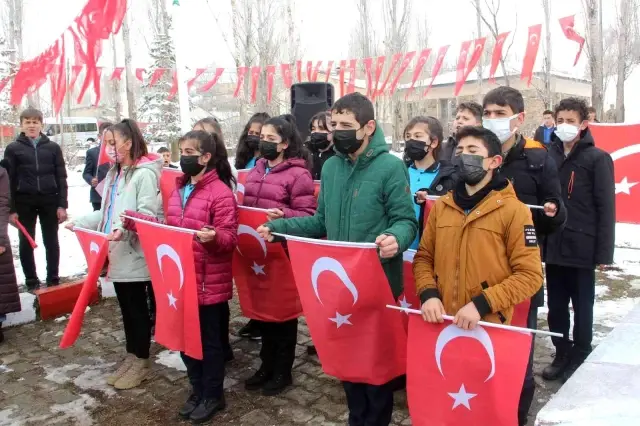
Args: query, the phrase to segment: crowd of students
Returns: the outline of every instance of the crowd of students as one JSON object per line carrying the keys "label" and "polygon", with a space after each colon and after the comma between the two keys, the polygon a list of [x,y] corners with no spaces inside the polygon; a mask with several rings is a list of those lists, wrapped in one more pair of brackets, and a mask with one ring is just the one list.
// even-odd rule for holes
{"label": "crowd of students", "polygon": [[[163,212],[159,191],[161,167],[170,167],[170,154],[150,154],[136,122],[128,120],[101,128],[100,139],[113,163],[109,169],[97,167],[97,150],[89,150],[85,174],[95,211],[66,224],[109,233],[108,280],[113,281],[122,315],[126,340],[126,356],[107,382],[119,390],[138,387],[150,372],[149,353],[154,313],[150,275],[132,222],[123,216],[135,216],[197,231],[193,244],[197,272],[203,361],[182,354],[193,391],[178,413],[196,423],[206,422],[226,406],[223,390],[225,363],[234,358],[229,341],[229,301],[232,297],[232,256],[237,243],[238,212],[236,199],[237,169],[251,169],[244,185],[243,205],[265,209],[269,212],[258,232],[266,241],[278,243],[277,233],[352,242],[375,242],[394,297],[403,292],[403,251],[417,247],[413,269],[425,321],[442,322],[442,314],[455,315],[454,324],[470,330],[481,320],[509,324],[516,304],[531,298],[527,327],[536,328],[539,307],[544,305],[542,261],[546,261],[549,328],[569,336],[569,300],[575,314],[573,340],[555,339],[556,357],[543,373],[545,380],[568,379],[591,351],[596,266],[613,263],[615,212],[613,164],[610,156],[595,146],[588,127],[588,108],[581,99],[563,99],[552,114],[559,125],[549,134],[549,145],[526,138],[518,131],[525,119],[524,97],[514,88],[499,87],[486,94],[482,105],[469,101],[458,106],[451,137],[444,141],[443,125],[433,116],[412,117],[403,131],[406,146],[402,160],[390,154],[370,100],[357,92],[341,97],[328,112],[320,112],[309,122],[310,138],[303,142],[291,115],[272,117],[260,112],[251,117],[240,136],[234,166],[229,163],[220,126],[214,118],[202,120],[180,139],[180,167],[184,173]],[[0,173],[0,188],[11,181],[11,204],[0,196],[0,316],[16,310],[15,279],[3,264],[12,254],[5,227],[20,217],[31,236],[35,231],[35,215],[40,214],[49,266],[47,281],[54,285],[57,279],[57,226],[66,220],[66,176],[61,151],[41,134],[42,114],[29,108],[21,116],[23,132],[7,149]],[[291,385],[298,326],[297,319],[283,322],[249,321],[239,332],[240,336],[262,341],[259,370],[245,380],[245,389],[275,396]],[[351,426],[390,424],[397,380],[383,385],[343,382]],[[525,425],[535,391],[532,344],[518,412],[519,425]],[[37,285],[32,252],[21,235],[20,255],[28,286]],[[314,197],[314,179],[322,181],[320,195]],[[435,195],[441,197],[429,210],[426,200]],[[532,211],[525,204],[543,206]],[[99,184],[104,188],[101,194],[94,191]]]}

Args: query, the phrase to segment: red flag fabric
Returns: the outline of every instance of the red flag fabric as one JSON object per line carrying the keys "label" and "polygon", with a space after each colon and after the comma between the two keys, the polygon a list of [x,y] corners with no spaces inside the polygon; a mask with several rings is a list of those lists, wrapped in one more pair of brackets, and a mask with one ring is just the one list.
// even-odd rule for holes
{"label": "red flag fabric", "polygon": [[263,224],[267,219],[267,210],[258,209],[240,206],[239,211],[238,246],[233,258],[233,270],[234,280],[238,293],[240,305],[244,316],[253,319],[265,321],[275,321],[279,322],[294,319],[301,315],[302,310],[289,260],[281,243],[266,243],[256,231],[257,227]]}
{"label": "red flag fabric", "polygon": [[178,91],[178,79],[177,70],[173,72],[172,80],[172,84],[167,100],[172,100],[177,95]]}
{"label": "red flag fabric", "polygon": [[158,68],[153,72],[150,80],[148,84],[149,87],[152,87],[159,82],[162,77],[167,69],[163,68]]}
{"label": "red flag fabric", "polygon": [[615,199],[616,215],[616,222],[640,224],[640,186],[640,169],[637,162],[640,157],[640,124],[610,124],[590,123],[589,127],[596,145],[610,154],[614,162],[616,201]]}
{"label": "red flag fabric", "polygon": [[176,188],[177,184],[177,180],[183,176],[182,170],[177,169],[167,168],[163,168],[161,172],[161,177],[159,185],[162,199],[163,209],[165,215],[168,210],[168,202],[173,192]]}
{"label": "red flag fabric", "polygon": [[402,76],[406,70],[408,68],[416,53],[416,51],[412,51],[405,54],[405,55],[398,71],[394,79],[391,84],[389,92],[390,95],[393,95]]}
{"label": "red flag fabric", "polygon": [[442,324],[429,324],[418,315],[410,315],[407,360],[407,393],[410,414],[414,425],[478,425],[511,426],[518,424],[517,411],[532,339],[530,334],[479,326],[470,331],[466,331],[447,321]]}
{"label": "red flag fabric", "polygon": [[558,19],[559,23],[566,38],[579,44],[579,48],[574,62],[574,66],[576,65],[579,59],[585,43],[585,38],[576,33],[574,28],[575,22],[575,15],[573,15]]}
{"label": "red flag fabric", "polygon": [[[101,98],[101,90],[96,90],[95,93],[94,91],[95,95],[94,107],[97,107]],[[95,71],[95,78],[99,81],[101,81],[102,71],[103,71],[103,67],[96,67]]]}
{"label": "red flag fabric", "polygon": [[527,322],[530,306],[530,299],[527,299],[514,307],[514,312],[511,321],[511,325],[519,327],[528,328]]}
{"label": "red flag fabric", "polygon": [[201,360],[203,359],[194,258],[192,245],[194,234],[190,231],[134,218],[139,239],[149,270],[155,296],[157,317],[155,331],[155,341],[171,350],[184,352],[190,357]]}
{"label": "red flag fabric", "polygon": [[414,71],[411,85],[405,96],[405,100],[409,98],[407,97],[413,92],[415,84],[421,74],[423,68],[431,53],[431,49],[427,48],[420,52]]}
{"label": "red flag fabric", "polygon": [[497,70],[499,64],[502,57],[502,52],[506,39],[511,32],[504,32],[499,34],[496,41],[492,55],[491,66],[490,70],[489,79],[491,82],[495,83],[495,74]]}
{"label": "red flag fabric", "polygon": [[380,262],[375,244],[362,244],[300,238],[287,236],[288,247],[296,283],[311,336],[316,347],[324,372],[344,381],[377,385],[384,384],[406,372],[406,335],[403,328],[401,313],[386,308],[385,304],[396,304]]}
{"label": "red flag fabric", "polygon": [[311,61],[307,61],[306,67],[307,81],[311,81],[312,72],[313,68],[313,62]]}
{"label": "red flag fabric", "polygon": [[192,88],[192,87],[198,79],[206,70],[205,68],[197,68],[195,73],[194,77],[190,79],[187,83],[187,86],[188,90]]}
{"label": "red flag fabric", "polygon": [[217,68],[214,75],[212,79],[203,85],[199,90],[201,92],[205,92],[211,89],[217,82],[220,78],[223,72],[224,72],[224,68]]}
{"label": "red flag fabric", "polygon": [[539,49],[541,33],[542,24],[538,24],[529,27],[527,47],[525,53],[521,75],[521,80],[526,80],[529,87],[533,76],[533,71]]}
{"label": "red flag fabric", "polygon": [[275,69],[275,65],[269,65],[266,67],[267,85],[267,103],[270,104],[272,100],[273,90],[274,81]]}
{"label": "red flag fabric", "polygon": [[[460,91],[461,90],[469,75],[476,65],[481,58],[484,48],[486,40],[486,37],[481,38],[473,41],[473,49],[472,54],[468,62],[464,67],[461,81],[456,83],[455,92],[455,96],[458,96]],[[469,49],[472,46],[468,46]]]}
{"label": "red flag fabric", "polygon": [[248,67],[244,66],[242,67],[238,67],[237,72],[237,84],[234,92],[233,97],[236,98],[239,96],[242,85],[243,87],[245,77],[248,71]]}
{"label": "red flag fabric", "polygon": [[75,228],[74,230],[86,259],[88,268],[86,277],[81,290],[62,337],[59,346],[63,349],[72,346],[76,341],[80,333],[86,309],[92,299],[98,290],[97,285],[100,273],[107,259],[109,243],[107,239],[107,234],[80,228]]}
{"label": "red flag fabric", "polygon": [[69,90],[72,90],[78,78],[80,73],[81,73],[83,68],[82,66],[75,65],[71,67],[71,75],[69,85]]}
{"label": "red flag fabric", "polygon": [[260,78],[261,68],[260,66],[255,66],[251,67],[251,97],[250,99],[251,103],[255,103],[257,99],[257,91],[259,79]]}
{"label": "red flag fabric", "polygon": [[284,84],[286,88],[290,88],[292,86],[293,82],[291,72],[291,65],[287,63],[283,63],[282,65],[281,63],[281,72]]}
{"label": "red flag fabric", "polygon": [[125,68],[123,67],[115,67],[110,78],[110,80],[121,80],[122,76],[123,73]]}
{"label": "red flag fabric", "polygon": [[242,169],[237,171],[238,172],[237,183],[237,188],[236,197],[238,205],[242,205],[243,201],[245,188],[244,186],[246,182],[247,177],[251,169]]}
{"label": "red flag fabric", "polygon": [[394,72],[396,67],[400,61],[402,57],[402,53],[397,53],[392,56],[391,66],[390,64],[390,66],[386,77],[383,82],[381,87],[377,90],[376,96],[379,96],[384,95],[387,85],[391,77],[391,76]]}
{"label": "red flag fabric", "polygon": [[325,82],[326,84],[329,80],[334,62],[335,61],[329,61],[326,72],[325,78]]}
{"label": "red flag fabric", "polygon": [[340,97],[344,96],[345,89],[344,84],[345,86],[345,76],[346,60],[342,60],[340,61],[339,74],[340,96]]}
{"label": "red flag fabric", "polygon": [[314,180],[314,195],[317,201],[320,191],[321,185],[321,181],[319,180]]}
{"label": "red flag fabric", "polygon": [[[102,165],[107,163],[111,163],[111,159],[107,154],[106,150],[107,144],[105,143],[100,143],[100,148],[98,160],[98,167]],[[99,135],[100,137],[103,135]]]}
{"label": "red flag fabric", "polygon": [[317,77],[319,72],[319,70],[322,64],[322,61],[317,61],[317,62],[314,68],[311,76],[310,81],[315,82],[317,81]]}
{"label": "red flag fabric", "polygon": [[448,50],[449,45],[440,47],[436,61],[433,68],[431,81],[423,93],[422,97],[426,97],[432,86],[435,79],[439,73],[443,64],[446,54]]}
{"label": "red flag fabric", "polygon": [[461,49],[458,58],[456,72],[456,80],[454,93],[457,97],[461,88],[464,83],[464,76],[468,55],[468,51],[472,41],[464,41],[461,45]]}
{"label": "red flag fabric", "polygon": [[380,78],[381,78],[386,58],[385,56],[379,56],[376,60],[375,73],[374,77],[375,79],[375,83],[371,91],[371,96],[372,100],[375,100],[376,94],[379,88]]}
{"label": "red flag fabric", "polygon": [[145,70],[144,68],[137,68],[136,67],[135,72],[136,79],[143,83]]}
{"label": "red flag fabric", "polygon": [[297,60],[296,63],[296,72],[297,82],[300,83],[302,82],[302,62],[301,60]]}
{"label": "red flag fabric", "polygon": [[366,82],[367,86],[367,97],[370,97],[373,90],[372,83],[373,85],[372,78],[372,74],[373,58],[369,57],[371,58],[367,58],[363,59],[363,63],[365,71]]}
{"label": "red flag fabric", "polygon": [[350,76],[348,85],[347,89],[347,93],[351,93],[355,92],[355,88],[356,72],[357,59],[351,59],[349,62],[349,74]]}

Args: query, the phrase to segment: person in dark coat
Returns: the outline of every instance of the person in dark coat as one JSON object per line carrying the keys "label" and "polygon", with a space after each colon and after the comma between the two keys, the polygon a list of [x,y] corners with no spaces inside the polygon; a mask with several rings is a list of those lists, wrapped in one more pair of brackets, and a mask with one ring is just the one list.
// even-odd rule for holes
{"label": "person in dark coat", "polygon": [[[33,108],[27,108],[21,113],[20,120],[22,132],[15,141],[8,145],[5,151],[5,159],[8,165],[11,197],[11,222],[19,219],[31,237],[35,238],[36,222],[40,222],[47,263],[47,286],[59,285],[59,266],[60,252],[57,227],[67,219],[67,176],[64,157],[60,146],[41,132],[43,125],[43,116],[41,111]],[[28,289],[34,289],[40,286],[35,263],[33,249],[26,238],[20,233],[19,255],[25,277],[25,283]]]}
{"label": "person in dark coat", "polygon": [[457,144],[456,134],[459,129],[465,126],[481,126],[482,122],[482,106],[476,102],[470,101],[472,102],[464,102],[458,105],[454,122],[453,123],[453,134],[445,141],[443,141],[439,159],[453,162],[456,155]]}
{"label": "person in dark coat", "polygon": [[335,155],[332,139],[332,130],[330,126],[330,112],[323,111],[313,116],[310,121],[309,125],[310,135],[309,140],[306,144],[312,155],[312,176],[314,180],[321,180],[322,167],[327,160]]}
{"label": "person in dark coat", "polygon": [[6,319],[6,313],[20,312],[21,308],[19,294],[13,260],[11,245],[8,234],[8,225],[10,221],[10,186],[8,173],[4,167],[4,164],[0,164],[0,343],[5,339],[2,330],[2,324]]}
{"label": "person in dark coat", "polygon": [[547,146],[551,141],[551,136],[556,129],[555,125],[553,112],[549,110],[545,110],[543,113],[543,124],[536,129],[534,136],[534,140],[543,143]]}
{"label": "person in dark coat", "polygon": [[563,198],[568,214],[567,222],[563,230],[547,237],[545,255],[547,286],[548,324],[551,331],[569,335],[570,322],[569,301],[573,307],[574,317],[573,340],[551,338],[557,350],[552,363],[543,370],[543,378],[549,380],[561,378],[566,381],[583,362],[592,350],[593,324],[593,311],[595,296],[595,268],[613,263],[615,239],[615,185],[613,160],[608,153],[596,147],[588,126],[588,110],[585,102],[577,98],[566,98],[559,103],[555,112],[558,125],[549,152],[558,165]]}
{"label": "person in dark coat", "polygon": [[85,167],[83,173],[83,179],[91,186],[90,193],[90,201],[92,204],[94,211],[100,210],[102,200],[102,196],[97,192],[96,187],[99,183],[103,181],[107,174],[111,165],[108,163],[98,165],[100,151],[103,138],[104,129],[105,130],[113,124],[109,122],[102,122],[99,127],[99,142],[98,146],[88,149],[86,153],[85,162]]}
{"label": "person in dark coat", "polygon": [[[567,212],[563,204],[556,164],[543,144],[524,137],[517,130],[524,124],[525,113],[523,96],[518,90],[504,86],[493,89],[483,98],[483,126],[494,132],[501,142],[504,160],[498,172],[511,181],[519,200],[526,204],[544,206],[543,210],[531,210],[538,241],[541,247],[546,236],[560,229],[566,221]],[[533,375],[533,353],[535,344],[533,340],[518,410],[519,426],[527,424],[529,409],[535,393],[535,381]],[[531,301],[526,327],[537,329],[537,316],[538,308],[544,305],[544,292],[542,286]]]}

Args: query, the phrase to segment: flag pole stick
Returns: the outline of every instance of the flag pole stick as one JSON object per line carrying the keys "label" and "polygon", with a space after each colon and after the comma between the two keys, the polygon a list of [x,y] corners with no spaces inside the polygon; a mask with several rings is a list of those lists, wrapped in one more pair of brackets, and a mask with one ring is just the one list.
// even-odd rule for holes
{"label": "flag pole stick", "polygon": [[[480,321],[476,324],[486,327],[503,329],[518,332],[524,332],[537,334],[547,336],[563,338],[565,337],[560,333],[552,332],[543,330],[539,330],[509,325],[500,324],[487,322],[483,321]],[[390,305],[386,305],[386,307],[392,309],[402,311],[406,313],[421,315],[422,314],[421,310],[399,307],[401,306]],[[448,315],[441,316],[446,320],[452,321],[455,317]]]}
{"label": "flag pole stick", "polygon": [[[543,210],[544,208],[543,206],[535,205],[525,204],[528,208],[532,209]],[[437,200],[441,197],[439,196],[431,195],[427,195],[426,198],[433,201]]]}

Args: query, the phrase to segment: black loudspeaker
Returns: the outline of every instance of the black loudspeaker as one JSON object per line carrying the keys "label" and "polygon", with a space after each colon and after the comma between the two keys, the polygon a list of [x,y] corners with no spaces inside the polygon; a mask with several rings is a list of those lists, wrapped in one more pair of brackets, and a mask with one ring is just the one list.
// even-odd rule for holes
{"label": "black loudspeaker", "polygon": [[334,88],[332,84],[319,82],[311,82],[307,83],[299,83],[291,86],[291,113],[296,119],[298,129],[304,141],[309,134],[309,124],[312,117],[316,114],[323,111],[328,111],[333,104],[334,98]]}

